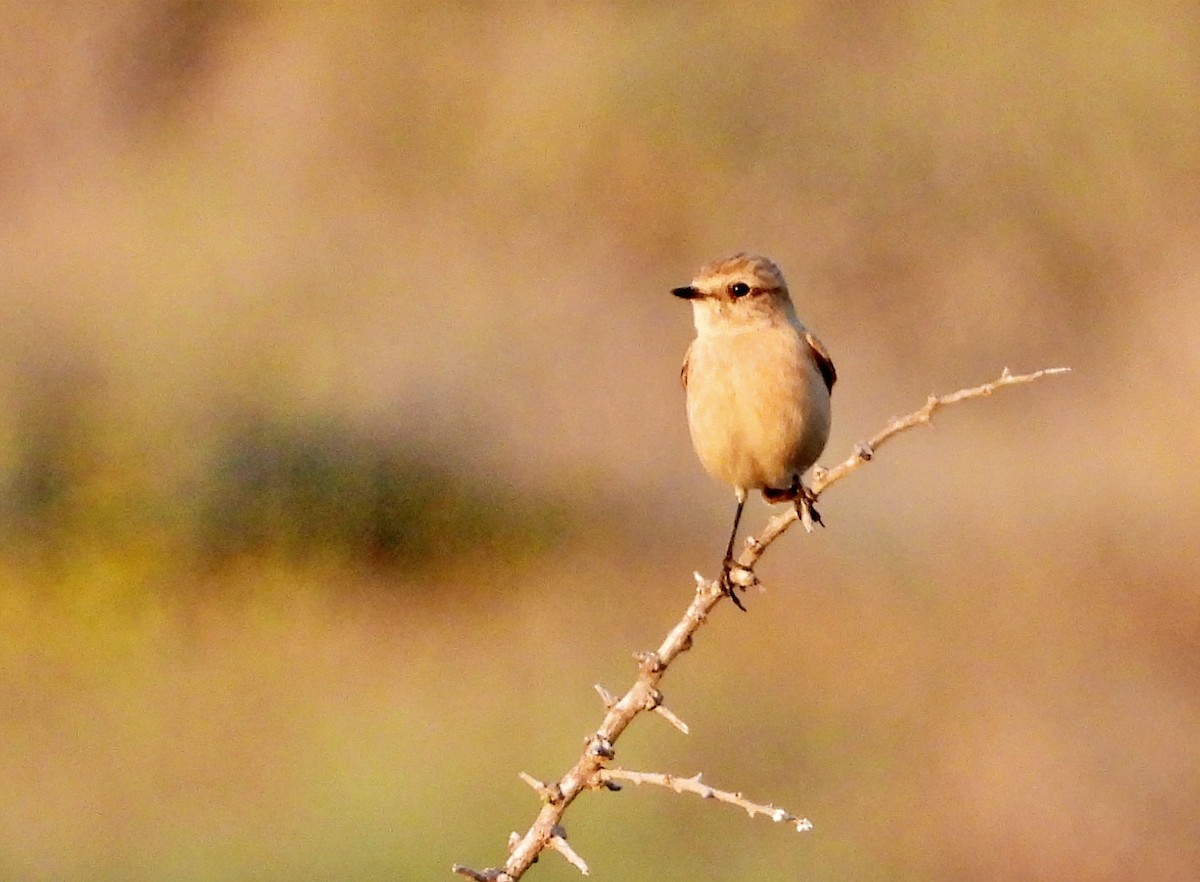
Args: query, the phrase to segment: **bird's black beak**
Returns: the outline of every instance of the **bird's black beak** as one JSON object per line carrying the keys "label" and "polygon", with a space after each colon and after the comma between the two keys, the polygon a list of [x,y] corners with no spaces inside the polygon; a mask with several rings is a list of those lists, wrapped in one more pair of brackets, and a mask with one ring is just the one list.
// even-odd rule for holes
{"label": "bird's black beak", "polygon": [[684,299],[695,299],[701,296],[701,292],[692,286],[685,286],[672,289],[672,294],[677,297]]}

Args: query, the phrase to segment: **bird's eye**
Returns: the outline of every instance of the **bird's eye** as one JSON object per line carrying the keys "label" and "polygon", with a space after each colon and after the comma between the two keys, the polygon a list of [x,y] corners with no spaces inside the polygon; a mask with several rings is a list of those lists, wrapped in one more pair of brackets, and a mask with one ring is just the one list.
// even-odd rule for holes
{"label": "bird's eye", "polygon": [[743,282],[738,282],[731,285],[728,290],[731,295],[735,298],[740,298],[750,293],[750,286]]}

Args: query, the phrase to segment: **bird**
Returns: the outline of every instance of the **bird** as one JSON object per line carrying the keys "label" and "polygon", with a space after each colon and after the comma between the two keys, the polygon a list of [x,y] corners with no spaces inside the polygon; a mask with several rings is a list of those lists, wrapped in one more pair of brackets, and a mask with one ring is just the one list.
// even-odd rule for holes
{"label": "bird", "polygon": [[814,465],[826,446],[831,428],[831,394],[838,375],[826,347],[798,318],[781,269],[766,256],[742,252],[705,264],[688,285],[672,288],[673,295],[691,302],[696,335],[685,355],[680,376],[686,393],[686,413],[693,446],[702,466],[711,476],[733,486],[737,506],[722,569],[721,588],[740,609],[746,609],[733,591],[734,544],[748,493],[757,488],[768,503],[791,501],[805,508],[815,522],[821,522],[812,505],[816,499],[802,481],[803,474]]}

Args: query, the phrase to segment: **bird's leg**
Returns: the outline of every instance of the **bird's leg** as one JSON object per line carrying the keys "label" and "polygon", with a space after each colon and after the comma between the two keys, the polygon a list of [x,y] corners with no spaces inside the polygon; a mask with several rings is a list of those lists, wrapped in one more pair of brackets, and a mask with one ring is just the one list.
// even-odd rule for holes
{"label": "bird's leg", "polygon": [[740,498],[738,504],[735,514],[735,516],[724,559],[724,564],[727,569],[733,564],[733,552],[737,531],[744,508],[745,500]]}
{"label": "bird's leg", "polygon": [[733,555],[735,541],[745,502],[745,493],[739,493],[738,504],[725,556],[723,562],[720,584],[723,591],[740,610],[747,610],[736,594],[736,587],[731,578],[731,571],[735,563]]}

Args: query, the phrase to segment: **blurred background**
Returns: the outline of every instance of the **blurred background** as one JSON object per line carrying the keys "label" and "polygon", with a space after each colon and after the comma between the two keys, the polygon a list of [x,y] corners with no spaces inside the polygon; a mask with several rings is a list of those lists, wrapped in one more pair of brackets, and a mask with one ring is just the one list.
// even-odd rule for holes
{"label": "blurred background", "polygon": [[[700,470],[687,437],[678,372],[692,317],[668,292],[710,259],[744,248],[772,255],[786,271],[800,312],[831,349],[840,373],[827,464],[932,393],[1062,363],[1074,372],[946,411],[933,428],[906,434],[821,500],[826,531],[788,534],[765,556],[746,616],[723,605],[663,686],[692,735],[640,718],[617,746],[627,767],[690,774],[809,816],[816,830],[802,835],[722,806],[647,788],[584,797],[567,816],[572,840],[598,879],[1191,880],[1200,877],[1200,483],[1194,463],[1200,351],[1200,10],[1185,2],[572,3],[420,4],[119,0],[0,6],[0,877],[15,880],[448,880],[450,863],[495,866],[538,807],[516,772],[557,778],[601,716],[592,683],[623,690],[635,674],[631,653],[655,646],[692,597],[692,570],[716,573],[734,497]],[[528,878],[578,878],[551,855]],[[770,512],[755,501],[744,523],[754,533]]]}

